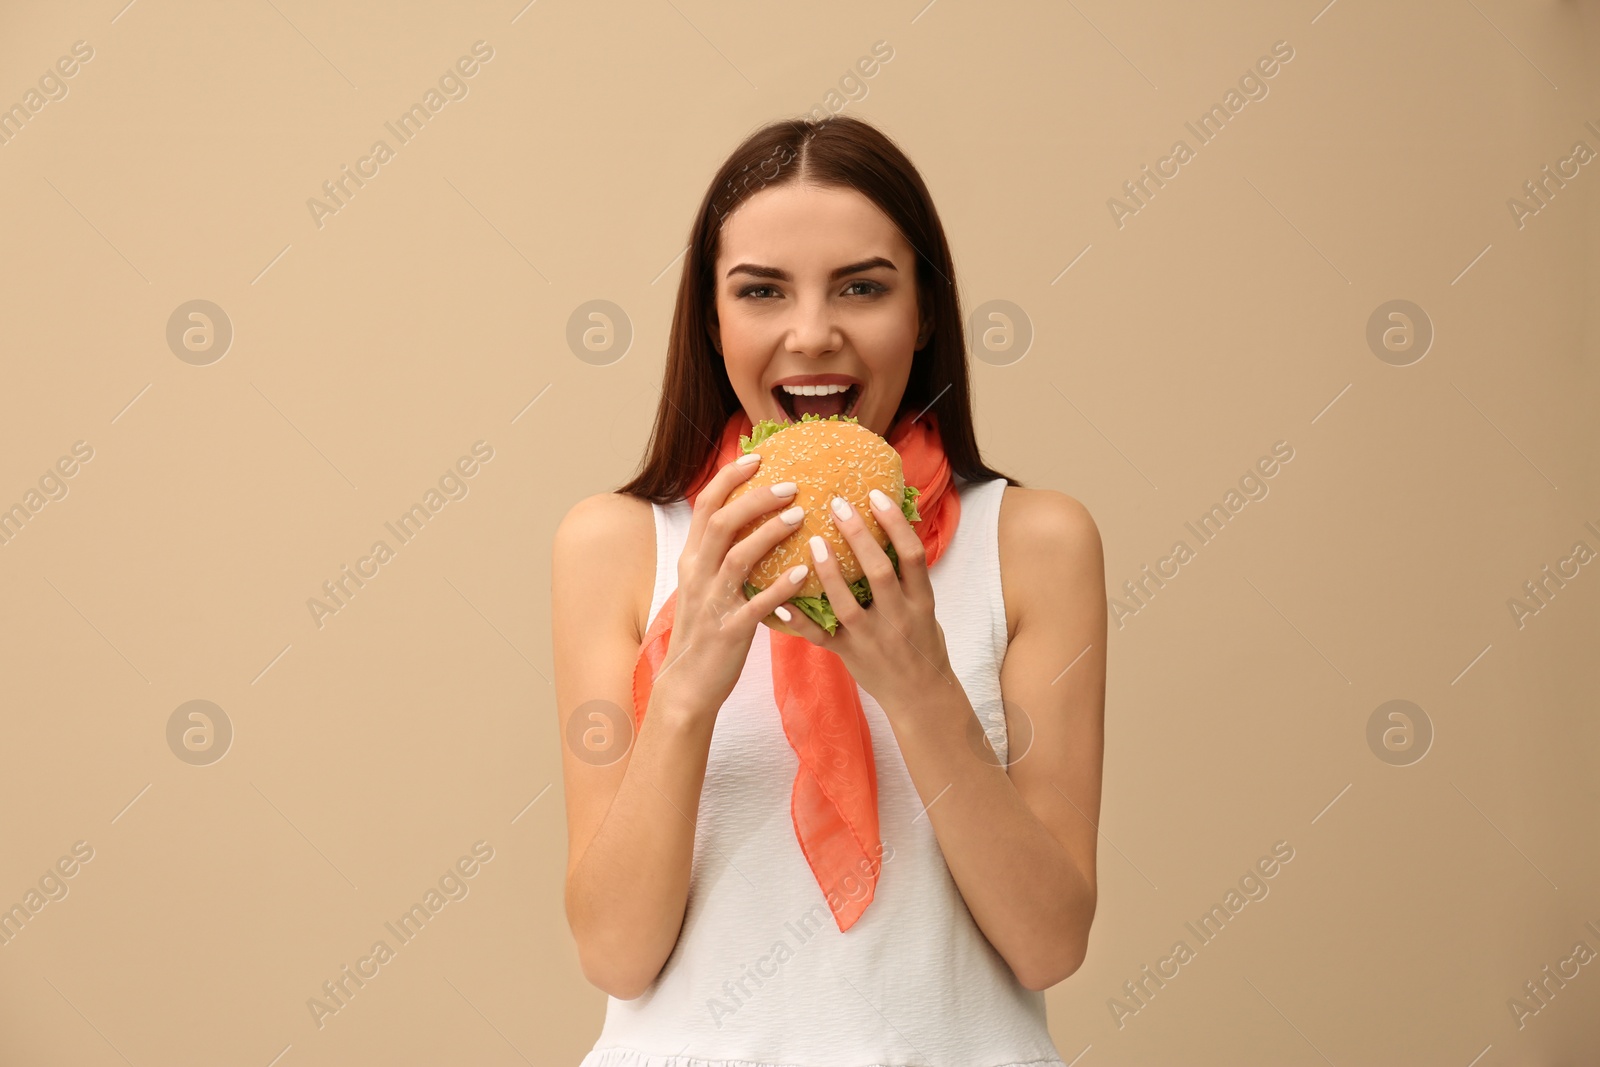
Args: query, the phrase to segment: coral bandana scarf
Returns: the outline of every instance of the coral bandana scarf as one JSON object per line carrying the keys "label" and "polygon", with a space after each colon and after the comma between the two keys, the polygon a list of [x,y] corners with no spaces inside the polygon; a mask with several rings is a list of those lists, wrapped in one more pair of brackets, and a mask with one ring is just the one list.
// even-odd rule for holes
{"label": "coral bandana scarf", "polygon": [[[801,848],[841,932],[851,928],[875,896],[880,854],[876,772],[870,734],[856,683],[838,655],[799,637],[769,629],[774,697],[787,739],[800,760],[791,797],[791,818]],[[918,417],[904,414],[886,438],[901,456],[905,482],[921,490],[916,502],[921,520],[912,526],[924,546],[927,566],[937,561],[953,537],[959,521],[959,500],[934,416]],[[677,589],[668,596],[645,636],[635,668],[633,686],[635,730],[641,727],[653,683],[665,658],[675,614]],[[686,499],[691,503],[717,470],[744,454],[738,438],[751,434],[753,424],[742,410],[726,422],[717,448]]]}

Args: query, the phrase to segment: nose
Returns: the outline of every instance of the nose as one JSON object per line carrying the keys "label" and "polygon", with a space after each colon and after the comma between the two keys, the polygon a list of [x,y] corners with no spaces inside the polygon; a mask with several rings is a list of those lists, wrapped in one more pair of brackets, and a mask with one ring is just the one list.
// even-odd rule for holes
{"label": "nose", "polygon": [[786,345],[789,351],[811,357],[822,356],[838,351],[842,342],[842,336],[834,319],[834,311],[826,297],[811,296],[796,298],[787,333]]}

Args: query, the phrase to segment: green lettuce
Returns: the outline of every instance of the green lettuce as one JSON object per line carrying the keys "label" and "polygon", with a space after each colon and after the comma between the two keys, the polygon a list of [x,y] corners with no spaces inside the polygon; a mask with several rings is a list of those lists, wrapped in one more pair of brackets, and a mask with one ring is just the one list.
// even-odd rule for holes
{"label": "green lettuce", "polygon": [[[793,422],[781,422],[768,419],[764,419],[752,426],[752,435],[740,435],[742,450],[747,453],[751,451],[773,434],[797,424]],[[859,420],[853,416],[835,415],[824,417],[809,413],[803,413],[797,422],[828,421],[844,421],[859,424]]]}
{"label": "green lettuce", "polygon": [[[786,602],[794,605],[830,635],[834,634],[839,622],[825,593],[817,597],[798,596]],[[795,424],[765,419],[753,425],[751,435],[740,435],[742,451],[748,453],[776,433]],[[900,506],[908,521],[914,523],[922,521],[914,501],[922,491],[909,485],[905,486]],[[865,607],[873,601],[868,579],[864,575],[848,586],[858,602]],[[798,422],[836,420],[858,423],[858,419],[849,416],[835,415],[826,417],[804,412]],[[898,577],[899,572],[898,555],[892,541],[884,547]],[[762,590],[746,581],[743,588],[747,599],[752,598]]]}

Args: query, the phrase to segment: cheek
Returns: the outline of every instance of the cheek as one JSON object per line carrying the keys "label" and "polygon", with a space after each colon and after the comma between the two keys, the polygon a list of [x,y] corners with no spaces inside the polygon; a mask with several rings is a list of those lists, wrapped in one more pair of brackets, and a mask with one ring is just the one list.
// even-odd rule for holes
{"label": "cheek", "polygon": [[731,380],[737,385],[741,380],[760,376],[762,361],[756,355],[761,349],[758,336],[758,328],[741,313],[743,309],[736,305],[728,305],[719,300],[718,305],[719,334],[723,358]]}
{"label": "cheek", "polygon": [[916,341],[917,325],[914,317],[897,314],[882,316],[871,321],[859,323],[854,331],[858,351],[876,377],[891,378],[908,373]]}
{"label": "cheek", "polygon": [[721,320],[721,334],[725,351],[730,349],[737,353],[759,348],[763,331],[758,323],[750,321],[747,317],[736,312],[723,316]]}
{"label": "cheek", "polygon": [[737,387],[742,388],[746,385],[758,386],[767,363],[770,346],[763,344],[760,338],[746,326],[724,320],[721,333],[723,359],[731,382]]}
{"label": "cheek", "polygon": [[719,302],[718,314],[720,325],[720,332],[725,353],[739,354],[770,349],[772,337],[779,332],[779,322],[776,317],[757,313],[741,301]]}

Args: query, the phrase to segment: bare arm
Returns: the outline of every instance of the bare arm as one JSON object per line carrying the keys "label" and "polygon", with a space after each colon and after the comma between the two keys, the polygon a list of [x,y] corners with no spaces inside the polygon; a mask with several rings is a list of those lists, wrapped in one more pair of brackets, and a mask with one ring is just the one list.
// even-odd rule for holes
{"label": "bare arm", "polygon": [[654,526],[648,503],[612,493],[580,500],[562,521],[554,539],[552,596],[557,708],[561,733],[569,845],[565,898],[567,915],[586,979],[612,996],[631,1000],[646,991],[673,949],[685,912],[698,807],[715,716],[658,703],[669,699],[665,690],[656,690],[637,737],[631,733],[631,678],[641,639],[636,611],[640,588],[649,588],[655,560]]}
{"label": "bare arm", "polygon": [[1084,506],[1056,491],[1007,489],[1003,500],[1000,541],[1007,596],[1019,618],[1001,670],[1011,766],[972,758],[974,711],[961,688],[931,685],[927,693],[900,707],[883,704],[952,875],[977,924],[1027,989],[1044,990],[1074,973],[1082,965],[1097,904],[1097,828],[1100,814],[1107,627],[1103,551],[1097,527]]}
{"label": "bare arm", "polygon": [[[553,551],[553,605],[557,708],[561,721],[569,835],[566,905],[584,973],[595,985],[622,999],[636,998],[653,982],[674,947],[685,915],[698,810],[716,715],[739,678],[758,624],[801,587],[809,568],[800,565],[747,600],[741,589],[754,564],[798,526],[804,508],[787,506],[798,488],[791,482],[768,485],[728,500],[733,488],[755,472],[758,453],[724,465],[697,495],[678,569],[677,604],[666,661],[656,675],[641,729],[632,740],[632,675],[641,644],[641,592],[651,586],[655,559],[654,521],[648,504],[615,493],[586,498],[570,511],[556,532]],[[747,536],[735,537],[752,520],[782,507]]]}

